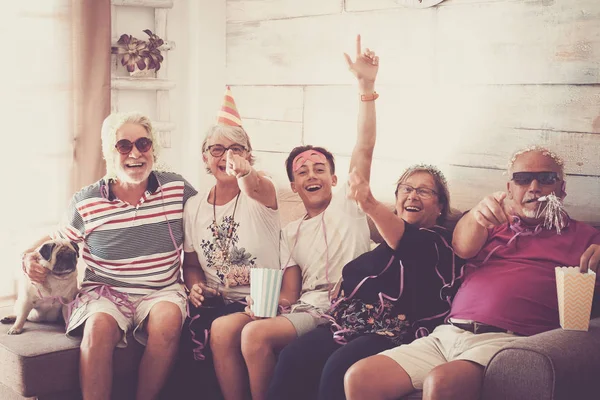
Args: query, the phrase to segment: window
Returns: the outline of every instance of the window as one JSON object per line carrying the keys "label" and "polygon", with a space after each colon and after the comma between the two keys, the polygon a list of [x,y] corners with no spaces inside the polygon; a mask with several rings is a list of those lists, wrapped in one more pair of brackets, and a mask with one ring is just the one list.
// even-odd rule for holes
{"label": "window", "polygon": [[3,3],[3,7],[8,9],[0,29],[4,42],[8,47],[1,68],[3,84],[1,105],[3,126],[2,136],[4,145],[0,154],[0,169],[3,173],[2,207],[4,216],[0,231],[0,272],[4,278],[0,280],[0,297],[15,294],[14,280],[9,278],[20,273],[19,253],[27,248],[41,236],[50,232],[62,216],[69,197],[69,172],[72,156],[72,93],[70,0],[28,0]]}

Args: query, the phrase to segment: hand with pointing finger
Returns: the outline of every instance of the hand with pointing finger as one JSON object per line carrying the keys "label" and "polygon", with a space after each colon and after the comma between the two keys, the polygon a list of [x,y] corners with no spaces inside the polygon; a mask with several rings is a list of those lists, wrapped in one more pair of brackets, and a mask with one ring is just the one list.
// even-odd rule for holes
{"label": "hand with pointing finger", "polygon": [[252,168],[249,161],[243,157],[239,155],[233,154],[232,150],[227,150],[226,157],[226,173],[231,176],[235,176],[237,178],[243,177],[247,175],[251,172]]}
{"label": "hand with pointing finger", "polygon": [[348,54],[344,53],[344,56],[349,69],[356,77],[361,82],[374,83],[378,72],[379,64],[379,57],[374,54],[376,53],[368,48],[366,48],[363,52],[361,46],[361,36],[357,34],[356,43],[356,58],[354,62]]}
{"label": "hand with pointing finger", "polygon": [[510,207],[506,201],[507,192],[497,192],[492,195],[487,196],[478,203],[471,211],[477,223],[486,228],[490,229],[496,226],[499,226],[511,221],[511,217],[509,214]]}

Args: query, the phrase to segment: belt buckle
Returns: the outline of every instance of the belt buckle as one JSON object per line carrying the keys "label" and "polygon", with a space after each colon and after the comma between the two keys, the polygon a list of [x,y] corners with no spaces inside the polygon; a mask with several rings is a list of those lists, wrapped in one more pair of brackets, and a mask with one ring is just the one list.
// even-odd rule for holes
{"label": "belt buckle", "polygon": [[483,325],[477,322],[473,322],[473,332],[474,334],[478,334],[479,333],[479,329],[485,325]]}

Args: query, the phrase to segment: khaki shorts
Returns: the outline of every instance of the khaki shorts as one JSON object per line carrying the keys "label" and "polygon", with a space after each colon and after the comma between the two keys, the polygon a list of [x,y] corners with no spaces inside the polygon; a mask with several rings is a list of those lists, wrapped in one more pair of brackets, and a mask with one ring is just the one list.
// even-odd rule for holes
{"label": "khaki shorts", "polygon": [[313,306],[305,303],[298,303],[293,306],[291,312],[279,314],[280,316],[289,320],[295,328],[298,337],[299,337],[311,331],[321,325],[327,323],[326,319],[319,316],[323,313]]}
{"label": "khaki shorts", "polygon": [[457,360],[467,360],[486,367],[493,355],[504,346],[522,337],[507,333],[488,333],[474,334],[451,325],[447,324],[437,327],[430,335],[416,340],[408,345],[404,345],[379,353],[396,361],[407,373],[411,379],[414,388],[419,390],[423,388],[424,379],[433,368],[444,363]]}
{"label": "khaki shorts", "polygon": [[[123,306],[117,306],[114,301],[104,296],[99,296],[93,292],[89,294],[89,299],[72,311],[66,333],[67,337],[78,337],[82,335],[82,327],[84,323],[91,315],[101,312],[111,315],[115,320],[123,333],[117,347],[127,347],[127,342],[126,335],[133,327],[133,335],[136,340],[143,345],[146,345],[148,339],[147,334],[143,328],[144,323],[152,308],[157,303],[165,301],[178,305],[181,312],[181,325],[182,327],[187,315],[187,297],[183,285],[179,283],[176,283],[151,294],[145,295],[126,295],[129,301],[133,307],[133,311]],[[86,296],[84,293],[83,297],[85,300]]]}

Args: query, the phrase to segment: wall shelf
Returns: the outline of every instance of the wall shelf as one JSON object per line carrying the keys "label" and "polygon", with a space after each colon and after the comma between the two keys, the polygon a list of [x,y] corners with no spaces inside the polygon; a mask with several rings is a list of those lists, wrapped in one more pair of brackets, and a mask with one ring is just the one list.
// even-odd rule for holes
{"label": "wall shelf", "polygon": [[164,79],[150,78],[119,77],[113,77],[111,81],[111,89],[124,90],[170,90],[176,87],[175,82]]}
{"label": "wall shelf", "polygon": [[170,92],[176,85],[174,81],[168,79],[168,51],[175,49],[175,42],[166,39],[167,31],[168,10],[174,6],[173,0],[111,0],[111,10],[113,17],[111,21],[112,46],[116,48],[118,39],[116,29],[117,6],[154,8],[154,33],[163,39],[164,43],[160,48],[164,58],[161,64],[161,69],[156,72],[154,77],[140,77],[118,76],[119,61],[116,56],[111,59],[111,112],[119,112],[120,108],[119,101],[119,90],[147,91],[156,98],[156,109],[154,126],[158,134],[159,140],[163,148],[171,148],[171,134],[176,128],[176,124],[170,122],[171,116],[170,111],[171,105]]}
{"label": "wall shelf", "polygon": [[[165,40],[165,43],[161,46],[159,48],[160,51],[167,51],[172,50],[176,48],[176,43],[173,41],[169,41]],[[117,42],[119,38],[112,38],[111,43],[112,41],[111,46],[114,48],[118,47],[118,46]]]}
{"label": "wall shelf", "polygon": [[115,6],[121,6],[140,7],[163,8],[173,8],[173,0],[111,0],[111,4]]}

